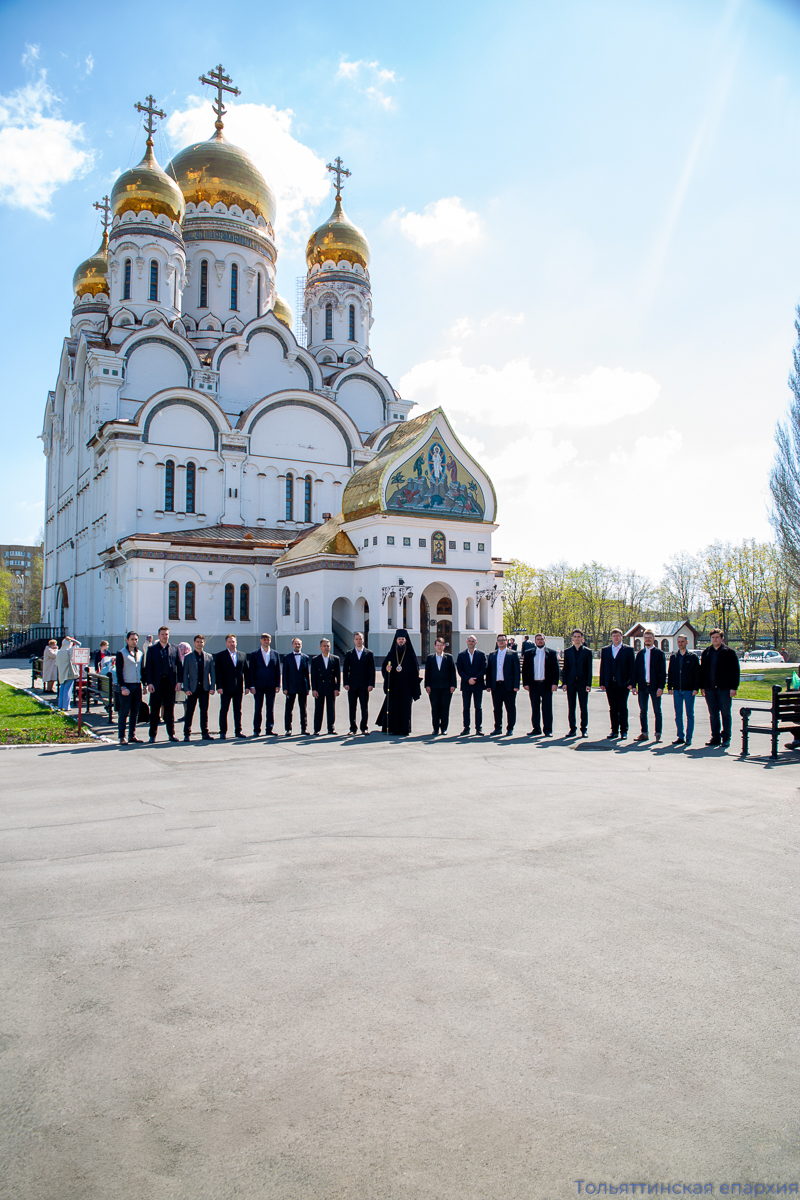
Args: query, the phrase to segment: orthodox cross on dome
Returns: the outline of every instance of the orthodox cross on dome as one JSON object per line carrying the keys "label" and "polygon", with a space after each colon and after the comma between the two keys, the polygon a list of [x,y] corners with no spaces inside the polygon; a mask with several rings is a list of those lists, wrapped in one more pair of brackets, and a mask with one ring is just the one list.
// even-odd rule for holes
{"label": "orthodox cross on dome", "polygon": [[148,95],[144,104],[137,102],[135,109],[139,112],[147,114],[144,123],[144,127],[148,134],[147,143],[148,148],[152,148],[153,144],[153,134],[155,130],[154,118],[164,119],[167,115],[164,111],[157,108],[155,100],[152,95]]}
{"label": "orthodox cross on dome", "polygon": [[343,177],[350,177],[351,173],[350,170],[343,167],[341,157],[338,155],[333,164],[327,164],[326,169],[331,172],[336,176],[336,201],[341,202],[341,186]]}
{"label": "orthodox cross on dome", "polygon": [[110,200],[108,195],[103,197],[101,202],[95,202],[93,206],[103,214],[101,219],[104,235],[105,237],[108,231],[108,227],[110,223]]}
{"label": "orthodox cross on dome", "polygon": [[215,127],[219,133],[223,127],[222,117],[227,110],[223,104],[223,93],[227,92],[235,96],[241,95],[240,89],[230,86],[232,81],[231,77],[225,73],[221,63],[215,68],[209,71],[207,76],[198,77],[200,82],[217,90],[217,101],[212,103],[212,108],[216,115]]}

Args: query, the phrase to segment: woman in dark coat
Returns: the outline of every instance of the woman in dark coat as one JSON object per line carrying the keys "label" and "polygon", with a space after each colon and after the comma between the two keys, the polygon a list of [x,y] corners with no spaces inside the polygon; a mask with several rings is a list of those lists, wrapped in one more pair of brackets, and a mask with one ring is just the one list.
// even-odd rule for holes
{"label": "woman in dark coat", "polygon": [[381,667],[386,695],[377,724],[387,733],[399,736],[408,736],[411,731],[411,715],[412,703],[420,698],[421,691],[418,661],[407,631],[398,628],[389,652]]}

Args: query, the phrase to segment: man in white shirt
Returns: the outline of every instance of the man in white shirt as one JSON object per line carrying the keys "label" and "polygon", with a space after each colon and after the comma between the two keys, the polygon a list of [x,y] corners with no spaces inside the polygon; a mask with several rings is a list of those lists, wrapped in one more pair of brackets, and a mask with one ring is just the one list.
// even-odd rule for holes
{"label": "man in white shirt", "polygon": [[476,736],[482,736],[482,701],[486,683],[486,674],[488,663],[486,654],[477,648],[477,637],[470,633],[467,637],[467,649],[460,653],[456,661],[457,673],[461,680],[463,716],[463,727],[461,736],[468,736],[470,732],[470,723],[471,711],[474,705]]}
{"label": "man in white shirt", "polygon": [[350,734],[355,735],[357,731],[356,723],[358,707],[360,706],[360,728],[363,735],[369,736],[368,717],[369,697],[375,686],[376,672],[374,657],[371,651],[366,647],[363,633],[358,631],[353,634],[354,647],[344,655],[342,675],[343,685],[348,697]]}
{"label": "man in white shirt", "polygon": [[331,645],[329,639],[322,639],[319,644],[320,654],[312,658],[310,666],[312,693],[315,701],[314,716],[314,735],[318,736],[321,730],[323,711],[327,712],[327,727],[329,735],[335,735],[335,702],[339,695],[341,677],[339,657],[331,654]]}
{"label": "man in white shirt", "polygon": [[274,703],[276,694],[280,691],[281,675],[280,659],[277,654],[271,647],[271,634],[262,632],[259,649],[250,654],[247,661],[246,685],[254,698],[254,714],[253,737],[259,737],[261,732],[262,712],[266,707],[265,728],[266,737],[274,733]]}
{"label": "man in white shirt", "polygon": [[438,637],[435,642],[435,653],[427,657],[425,666],[424,679],[425,689],[430,699],[433,729],[433,735],[446,734],[448,726],[451,698],[456,689],[457,677],[455,665],[452,655],[445,653],[445,640]]}
{"label": "man in white shirt", "polygon": [[307,698],[311,689],[310,670],[310,661],[307,655],[302,653],[302,640],[296,637],[292,642],[292,651],[283,657],[283,691],[286,698],[284,713],[285,737],[291,737],[294,705],[296,699],[300,715],[301,731],[304,736],[308,736],[307,719]]}
{"label": "man in white shirt", "polygon": [[559,682],[559,669],[556,651],[547,648],[545,636],[540,632],[535,634],[533,645],[529,643],[522,662],[522,682],[525,689],[529,693],[531,704],[532,727],[529,736],[537,736],[544,732],[544,737],[551,737],[553,728],[553,695],[557,690]]}

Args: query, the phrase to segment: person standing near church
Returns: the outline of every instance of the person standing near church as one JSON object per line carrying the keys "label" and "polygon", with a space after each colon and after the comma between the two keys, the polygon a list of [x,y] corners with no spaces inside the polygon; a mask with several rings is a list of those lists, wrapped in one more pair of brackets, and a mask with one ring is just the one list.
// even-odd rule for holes
{"label": "person standing near church", "polygon": [[457,684],[457,673],[452,655],[445,653],[445,640],[438,637],[435,641],[435,653],[427,657],[425,665],[424,678],[425,689],[430,699],[433,730],[434,737],[447,732],[451,700]]}
{"label": "person standing near church", "polygon": [[360,729],[363,735],[369,736],[368,719],[369,694],[374,690],[376,675],[374,656],[364,645],[364,638],[362,632],[357,632],[353,635],[354,647],[344,655],[342,676],[344,688],[348,696],[350,735],[356,735],[357,706],[360,705],[361,715]]}
{"label": "person standing near church", "polygon": [[312,693],[315,701],[314,714],[314,735],[318,736],[322,727],[323,711],[327,716],[327,729],[329,735],[335,735],[335,702],[340,693],[341,685],[340,659],[331,653],[331,645],[329,639],[322,639],[319,644],[320,654],[311,658],[310,671]]}
{"label": "person standing near church", "polygon": [[591,650],[584,643],[584,632],[577,628],[572,631],[571,644],[565,651],[562,673],[562,688],[567,693],[569,728],[567,737],[575,737],[577,732],[576,715],[576,701],[580,711],[580,731],[582,737],[586,737],[588,732],[588,696],[591,691],[593,672],[593,663]]}
{"label": "person standing near church", "polygon": [[611,645],[604,647],[601,652],[599,683],[601,691],[605,692],[608,700],[611,726],[610,738],[627,739],[629,726],[628,711],[628,701],[630,693],[635,690],[635,653],[632,647],[623,645],[623,634],[621,629],[616,628],[611,631]]}
{"label": "person standing near church", "polygon": [[310,670],[310,662],[308,656],[302,653],[302,640],[296,637],[292,642],[292,651],[283,657],[283,691],[286,698],[284,713],[285,737],[291,737],[294,705],[296,699],[299,711],[302,735],[308,735],[307,720],[307,698],[311,689]]}
{"label": "person standing near church", "polygon": [[501,634],[497,636],[496,649],[489,655],[486,673],[486,684],[492,695],[494,722],[492,737],[502,734],[503,709],[505,709],[507,726],[505,736],[511,736],[515,725],[516,715],[516,700],[520,685],[521,674],[519,656],[515,651],[509,650],[506,636]]}
{"label": "person standing near church", "polygon": [[707,745],[729,747],[732,730],[731,703],[736,694],[740,680],[740,669],[737,654],[724,644],[722,631],[716,627],[710,631],[711,646],[703,650],[701,658],[701,685],[708,709],[712,736]]}
{"label": "person standing near church", "polygon": [[149,741],[153,744],[156,740],[161,712],[170,742],[177,741],[174,728],[174,714],[175,696],[179,687],[177,646],[169,642],[169,627],[163,626],[158,629],[158,638],[150,647],[146,654],[143,667],[143,676],[150,698],[150,722]]}
{"label": "person standing near church", "polygon": [[265,725],[266,737],[274,733],[274,705],[275,697],[280,690],[281,670],[279,655],[271,648],[271,635],[263,632],[260,638],[260,648],[249,655],[246,668],[246,686],[254,697],[254,714],[253,737],[261,736],[262,711],[266,706]]}
{"label": "person standing near church", "polygon": [[660,742],[662,734],[662,710],[661,699],[666,683],[666,661],[664,653],[655,644],[655,636],[652,630],[645,630],[643,637],[644,646],[636,656],[634,681],[638,691],[641,731],[637,741],[647,741],[649,736],[648,729],[648,705],[652,704],[655,721],[655,742]]}
{"label": "person standing near church", "polygon": [[468,736],[470,732],[470,722],[471,710],[474,704],[476,736],[482,736],[482,701],[485,685],[488,662],[486,654],[477,649],[477,638],[471,634],[467,636],[467,649],[460,653],[456,661],[457,672],[461,680],[463,719],[463,727],[461,736]]}
{"label": "person standing near church", "polygon": [[392,644],[381,668],[384,681],[385,699],[376,723],[383,728],[384,733],[403,737],[411,734],[412,704],[421,697],[419,667],[417,658],[407,630],[402,628],[396,630]]}
{"label": "person standing near church", "polygon": [[559,682],[559,669],[556,651],[547,648],[545,637],[541,632],[534,635],[534,643],[523,653],[521,678],[523,686],[530,695],[532,723],[531,736],[537,736],[544,732],[544,737],[551,737],[553,726],[553,694],[557,691]]}
{"label": "person standing near church", "polygon": [[138,634],[131,630],[126,636],[126,648],[117,652],[115,658],[116,679],[120,688],[120,701],[118,721],[118,735],[120,744],[126,744],[126,724],[128,728],[128,742],[133,743],[141,742],[136,735],[136,730],[142,698],[142,680],[141,673],[144,653],[138,648]]}
{"label": "person standing near church", "polygon": [[[691,745],[694,731],[694,712],[695,700],[700,687],[700,661],[695,653],[688,651],[688,636],[679,634],[676,639],[677,651],[670,655],[667,672],[667,687],[673,696],[677,736],[672,745]],[[686,724],[684,728],[684,710],[685,708]]]}
{"label": "person standing near church", "polygon": [[183,689],[186,695],[184,717],[183,741],[190,741],[195,708],[200,707],[201,738],[205,741],[213,740],[208,728],[209,697],[215,693],[216,685],[216,672],[214,658],[204,650],[205,640],[203,635],[197,634],[193,640],[193,649],[182,659],[182,677]]}
{"label": "person standing near church", "polygon": [[237,739],[246,737],[242,729],[242,701],[244,688],[245,666],[245,655],[237,650],[237,640],[235,635],[229,634],[226,638],[226,649],[218,653],[214,659],[216,687],[220,695],[219,722],[219,740],[226,740],[228,725],[228,710],[233,705],[234,725],[234,734]]}

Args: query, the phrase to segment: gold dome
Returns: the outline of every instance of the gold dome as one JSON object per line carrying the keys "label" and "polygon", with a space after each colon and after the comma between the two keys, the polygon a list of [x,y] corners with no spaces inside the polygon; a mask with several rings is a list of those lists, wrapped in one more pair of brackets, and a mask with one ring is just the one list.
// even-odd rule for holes
{"label": "gold dome", "polygon": [[182,222],[185,210],[185,203],[179,187],[162,169],[154,157],[152,139],[148,137],[146,153],[141,163],[122,174],[115,183],[111,195],[111,216],[120,216],[126,212],[139,213],[146,210],[156,216],[164,214],[172,221]]}
{"label": "gold dome", "polygon": [[73,287],[76,299],[88,294],[94,297],[100,294],[109,294],[107,269],[108,234],[104,231],[102,243],[96,253],[79,265],[73,277]]}
{"label": "gold dome", "polygon": [[338,195],[334,210],[327,222],[318,228],[308,241],[306,252],[307,265],[309,270],[316,264],[320,265],[329,259],[337,263],[345,260],[353,264],[358,264],[367,270],[370,259],[370,248],[365,234],[349,220],[342,208],[341,199]]}
{"label": "gold dome", "polygon": [[294,323],[292,310],[286,300],[280,296],[276,295],[273,311],[276,318],[283,322],[291,331]]}
{"label": "gold dome", "polygon": [[168,172],[176,179],[186,202],[198,205],[205,200],[212,208],[220,201],[228,208],[236,204],[243,212],[250,209],[256,217],[261,216],[270,224],[274,224],[276,209],[274,194],[256,165],[245,151],[227,142],[219,129],[211,139],[188,146],[176,156],[167,167]]}

